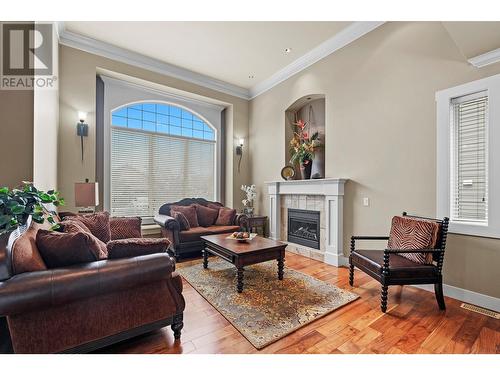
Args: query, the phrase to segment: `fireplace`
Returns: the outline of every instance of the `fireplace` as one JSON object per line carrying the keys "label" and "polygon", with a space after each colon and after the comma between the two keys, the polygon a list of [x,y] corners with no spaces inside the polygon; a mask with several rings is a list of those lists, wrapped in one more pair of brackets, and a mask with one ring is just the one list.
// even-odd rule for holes
{"label": "fireplace", "polygon": [[299,209],[292,209],[288,208],[288,226],[287,241],[316,249],[320,249],[320,211],[315,211]]}

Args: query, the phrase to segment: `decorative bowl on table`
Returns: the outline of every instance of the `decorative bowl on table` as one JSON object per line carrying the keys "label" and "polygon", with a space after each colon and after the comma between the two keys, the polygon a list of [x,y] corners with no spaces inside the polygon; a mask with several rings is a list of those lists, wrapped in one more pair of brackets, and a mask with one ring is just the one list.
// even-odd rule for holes
{"label": "decorative bowl on table", "polygon": [[257,235],[257,233],[241,232],[234,232],[227,237],[226,238],[228,239],[235,240],[239,242],[245,242],[253,240]]}

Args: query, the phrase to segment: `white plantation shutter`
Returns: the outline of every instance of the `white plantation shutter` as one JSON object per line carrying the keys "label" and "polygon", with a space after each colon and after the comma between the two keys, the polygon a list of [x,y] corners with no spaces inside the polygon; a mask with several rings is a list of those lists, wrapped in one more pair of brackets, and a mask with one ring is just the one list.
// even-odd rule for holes
{"label": "white plantation shutter", "polygon": [[488,167],[487,132],[488,120],[487,116],[488,98],[487,92],[483,91],[479,93],[468,95],[453,99],[451,103],[451,117],[452,123],[451,142],[452,146],[451,185],[451,219],[456,221],[488,223]]}
{"label": "white plantation shutter", "polygon": [[210,200],[214,200],[215,190],[215,141],[187,138],[138,130],[131,130],[119,127],[112,127],[111,132],[111,216],[132,216],[151,217],[158,213],[158,209],[162,204],[179,200],[188,197],[202,197]]}

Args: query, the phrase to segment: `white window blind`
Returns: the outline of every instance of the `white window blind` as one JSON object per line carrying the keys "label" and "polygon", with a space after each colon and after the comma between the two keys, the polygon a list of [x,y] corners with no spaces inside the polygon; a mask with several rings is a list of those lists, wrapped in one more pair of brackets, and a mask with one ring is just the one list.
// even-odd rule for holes
{"label": "white window blind", "polygon": [[488,224],[488,167],[487,132],[488,120],[487,116],[488,98],[487,91],[451,99],[451,120],[452,124],[451,141],[452,147],[451,164],[451,219],[455,221],[483,223]]}
{"label": "white window blind", "polygon": [[[111,198],[110,207],[112,216],[132,216],[151,217],[158,213],[158,209],[162,204],[179,200],[188,197],[201,197],[211,200],[215,199],[215,140],[208,139],[194,138],[170,134],[166,131],[162,133],[129,128],[122,124],[111,125]],[[190,126],[186,121],[186,128]]]}

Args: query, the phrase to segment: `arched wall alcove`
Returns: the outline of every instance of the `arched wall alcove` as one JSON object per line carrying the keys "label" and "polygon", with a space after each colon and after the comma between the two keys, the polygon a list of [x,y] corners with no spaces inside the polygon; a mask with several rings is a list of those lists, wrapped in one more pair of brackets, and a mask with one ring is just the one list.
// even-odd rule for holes
{"label": "arched wall alcove", "polygon": [[[326,145],[325,132],[325,94],[310,94],[299,98],[288,107],[285,112],[285,159],[287,163],[290,159],[289,145],[293,135],[293,123],[299,120],[305,121],[310,135],[317,131],[319,135],[323,147],[318,148],[313,162],[311,176],[315,176],[315,178],[325,178],[325,149]],[[295,179],[301,179],[301,173],[298,165],[294,165],[295,171]]]}

